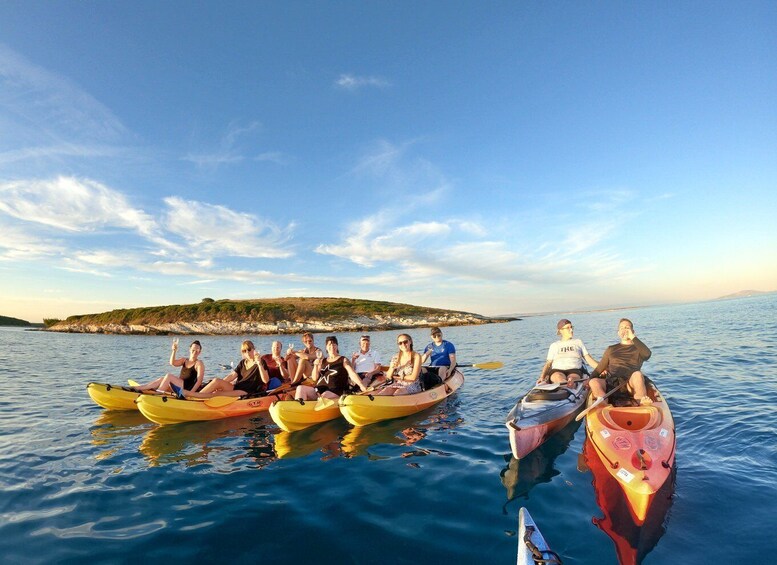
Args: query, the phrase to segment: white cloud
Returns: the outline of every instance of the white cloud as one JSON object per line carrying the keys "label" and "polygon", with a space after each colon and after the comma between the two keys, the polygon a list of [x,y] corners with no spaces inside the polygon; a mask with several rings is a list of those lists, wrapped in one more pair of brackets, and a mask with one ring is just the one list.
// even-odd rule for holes
{"label": "white cloud", "polygon": [[343,73],[336,80],[334,84],[339,88],[351,91],[355,91],[365,87],[380,88],[386,88],[392,85],[389,80],[379,76],[358,76],[347,73]]}
{"label": "white cloud", "polygon": [[168,208],[165,223],[168,230],[180,236],[188,243],[191,253],[195,256],[229,255],[239,257],[262,258],[283,258],[291,256],[292,252],[284,247],[294,227],[293,223],[285,228],[280,228],[274,224],[257,216],[233,211],[223,206],[184,200],[178,197],[169,197],[164,200]]}
{"label": "white cloud", "polygon": [[117,227],[133,229],[142,235],[157,242],[161,240],[155,235],[158,231],[157,224],[153,218],[141,210],[131,206],[123,194],[92,180],[61,176],[54,179],[42,180],[23,180],[0,183],[0,211],[23,221],[41,224],[69,232],[84,232],[106,227]]}
{"label": "white cloud", "polygon": [[265,152],[258,155],[254,158],[255,161],[264,162],[271,162],[280,165],[286,165],[292,160],[289,156],[281,152],[277,151],[271,152]]}

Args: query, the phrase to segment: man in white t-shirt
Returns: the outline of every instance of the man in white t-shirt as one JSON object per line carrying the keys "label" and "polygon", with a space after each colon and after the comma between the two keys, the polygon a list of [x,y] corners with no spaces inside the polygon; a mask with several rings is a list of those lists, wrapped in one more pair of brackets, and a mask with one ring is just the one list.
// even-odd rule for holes
{"label": "man in white t-shirt", "polygon": [[581,377],[584,359],[592,368],[597,366],[598,362],[591,357],[582,341],[573,337],[574,330],[571,322],[567,319],[561,319],[557,324],[557,332],[561,337],[560,341],[553,342],[549,348],[546,360],[537,384],[550,382],[559,383],[565,383],[570,386]]}
{"label": "man in white t-shirt", "polygon": [[370,336],[366,335],[362,335],[360,339],[360,350],[352,355],[351,361],[352,365],[366,387],[372,386],[376,384],[376,379],[383,375],[381,367],[381,360],[378,352],[370,348]]}

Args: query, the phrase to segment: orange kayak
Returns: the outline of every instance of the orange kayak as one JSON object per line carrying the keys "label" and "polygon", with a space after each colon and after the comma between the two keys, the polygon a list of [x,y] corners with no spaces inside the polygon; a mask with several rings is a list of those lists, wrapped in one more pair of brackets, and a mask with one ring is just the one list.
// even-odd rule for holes
{"label": "orange kayak", "polygon": [[[609,404],[594,408],[586,417],[587,434],[598,456],[611,476],[615,479],[623,491],[633,518],[638,525],[643,523],[656,493],[670,477],[674,465],[676,441],[674,421],[666,401],[652,382],[646,380],[649,396],[654,403],[646,406],[617,406]],[[588,399],[591,405],[593,396]]]}

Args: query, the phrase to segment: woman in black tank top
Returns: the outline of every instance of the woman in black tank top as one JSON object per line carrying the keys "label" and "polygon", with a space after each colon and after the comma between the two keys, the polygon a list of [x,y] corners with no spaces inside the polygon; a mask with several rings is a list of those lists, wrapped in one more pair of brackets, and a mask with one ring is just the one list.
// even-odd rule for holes
{"label": "woman in black tank top", "polygon": [[260,362],[261,357],[251,341],[245,340],[241,345],[241,352],[242,358],[240,362],[230,374],[223,378],[214,378],[199,392],[181,390],[178,397],[193,398],[209,398],[215,395],[240,397],[265,392],[269,381],[269,375]]}
{"label": "woman in black tank top", "polygon": [[134,388],[139,391],[148,390],[156,390],[164,392],[174,392],[172,387],[182,388],[188,390],[196,390],[201,384],[204,377],[204,363],[199,358],[202,348],[200,342],[196,340],[190,345],[188,359],[184,357],[176,358],[176,354],[178,346],[178,341],[176,337],[173,343],[171,351],[170,364],[175,367],[181,367],[180,374],[177,376],[170,373],[151,382]]}
{"label": "woman in black tank top", "polygon": [[295,400],[314,400],[320,397],[336,399],[349,389],[349,378],[352,383],[363,391],[367,390],[346,358],[340,355],[337,339],[334,335],[326,338],[326,347],[328,355],[325,360],[321,354],[314,363],[312,377],[317,380],[315,387],[303,385],[298,386],[295,393]]}

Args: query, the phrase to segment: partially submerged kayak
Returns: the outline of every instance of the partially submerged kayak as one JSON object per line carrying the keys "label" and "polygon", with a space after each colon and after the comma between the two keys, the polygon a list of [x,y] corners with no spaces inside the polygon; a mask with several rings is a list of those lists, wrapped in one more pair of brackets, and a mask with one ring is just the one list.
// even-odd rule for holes
{"label": "partially submerged kayak", "polygon": [[562,563],[561,559],[555,552],[551,550],[548,544],[526,508],[522,506],[519,511],[519,523],[517,561],[517,565],[534,565],[538,562],[547,564]]}
{"label": "partially submerged kayak", "polygon": [[419,412],[440,402],[458,390],[464,382],[464,377],[459,371],[455,372],[443,383],[428,390],[413,394],[405,395],[386,395],[362,394],[342,395],[339,400],[339,409],[346,420],[355,426],[364,426],[380,421],[403,417]]}
{"label": "partially submerged kayak", "polygon": [[671,474],[675,459],[676,436],[674,422],[666,401],[652,382],[646,379],[648,395],[654,404],[643,406],[617,406],[610,404],[595,407],[586,417],[587,434],[598,456],[611,476],[616,479],[624,493],[631,513],[637,525],[643,523],[657,491],[664,485]]}
{"label": "partially submerged kayak", "polygon": [[564,385],[536,385],[524,396],[516,404],[509,414],[506,422],[513,456],[517,459],[524,457],[545,442],[549,437],[565,427],[582,408],[589,393],[587,379],[576,383],[571,387]]}
{"label": "partially submerged kayak", "polygon": [[278,400],[272,403],[269,408],[270,415],[274,422],[284,431],[293,432],[340,417],[340,409],[336,400],[330,399],[321,399],[317,400]]}
{"label": "partially submerged kayak", "polygon": [[92,400],[100,406],[108,410],[138,410],[135,401],[141,394],[133,389],[126,387],[104,383],[91,382],[87,384],[87,391]]}
{"label": "partially submerged kayak", "polygon": [[272,403],[282,398],[288,392],[284,390],[276,394],[244,398],[216,396],[206,399],[179,399],[171,396],[141,395],[137,399],[137,407],[144,416],[153,422],[160,424],[171,424],[184,422],[216,420],[220,419],[247,415],[267,411]]}

